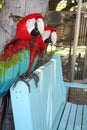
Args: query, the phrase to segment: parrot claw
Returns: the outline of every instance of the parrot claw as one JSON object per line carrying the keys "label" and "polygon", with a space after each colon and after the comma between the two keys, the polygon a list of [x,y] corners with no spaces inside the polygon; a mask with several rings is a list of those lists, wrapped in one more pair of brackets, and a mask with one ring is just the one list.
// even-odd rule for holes
{"label": "parrot claw", "polygon": [[38,75],[34,73],[32,73],[29,75],[29,79],[35,78],[34,79],[36,87],[38,87],[38,83],[39,79]]}
{"label": "parrot claw", "polygon": [[13,90],[15,88],[17,84],[17,83],[22,79],[18,78],[13,85]]}
{"label": "parrot claw", "polygon": [[30,84],[26,81],[24,79],[18,78],[15,83],[14,82],[13,89],[14,89],[19,81],[22,81],[27,84],[27,85],[29,89],[29,94],[30,92]]}
{"label": "parrot claw", "polygon": [[22,81],[27,84],[27,85],[29,89],[29,94],[30,92],[30,84],[26,81],[22,79],[21,81]]}

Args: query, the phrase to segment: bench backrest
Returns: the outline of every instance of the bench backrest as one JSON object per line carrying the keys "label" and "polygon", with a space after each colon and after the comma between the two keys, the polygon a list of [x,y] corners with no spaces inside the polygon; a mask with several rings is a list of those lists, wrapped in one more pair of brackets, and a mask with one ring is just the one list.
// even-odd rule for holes
{"label": "bench backrest", "polygon": [[43,66],[42,66],[35,71],[35,72],[39,77],[38,87],[36,89],[35,83],[33,79],[31,80],[27,79],[26,81],[30,84],[30,93],[27,84],[22,81],[19,81],[14,89],[13,87],[10,89],[11,97],[13,111],[14,121],[15,126],[15,130],[53,130],[53,125],[57,114],[62,103],[65,102],[66,98],[65,99],[66,93],[66,91],[64,87],[62,74],[61,61],[59,56],[53,56],[53,58]]}

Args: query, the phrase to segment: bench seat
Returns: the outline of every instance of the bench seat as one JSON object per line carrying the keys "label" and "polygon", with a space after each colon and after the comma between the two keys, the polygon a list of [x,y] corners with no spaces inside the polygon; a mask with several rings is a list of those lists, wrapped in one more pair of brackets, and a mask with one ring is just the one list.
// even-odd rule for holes
{"label": "bench seat", "polygon": [[87,130],[87,105],[78,105],[71,103],[67,102],[62,106],[61,110],[62,109],[60,116],[58,116],[56,120],[58,121],[58,123],[57,130]]}
{"label": "bench seat", "polygon": [[38,88],[35,84],[34,79],[26,79],[26,82],[28,82],[30,85],[30,92],[26,83],[25,82],[21,81],[19,81],[14,89],[13,86],[12,86],[10,90],[12,107],[14,120],[15,130],[87,130],[87,105],[78,105],[68,102],[67,101],[67,89],[70,87],[84,89],[82,88],[86,89],[87,88],[87,84],[82,84],[67,82],[63,81],[62,68],[60,57],[61,56],[53,56],[53,58],[48,62],[44,65],[37,69],[35,72],[38,76],[39,77]]}

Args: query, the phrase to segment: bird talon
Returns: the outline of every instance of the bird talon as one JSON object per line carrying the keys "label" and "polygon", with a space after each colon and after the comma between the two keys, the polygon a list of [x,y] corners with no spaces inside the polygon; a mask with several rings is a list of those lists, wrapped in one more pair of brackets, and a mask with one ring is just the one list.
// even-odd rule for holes
{"label": "bird talon", "polygon": [[19,81],[22,79],[18,78],[13,85],[13,91]]}
{"label": "bird talon", "polygon": [[22,79],[21,81],[22,81],[26,84],[27,84],[29,91],[30,94],[30,84],[26,81]]}
{"label": "bird talon", "polygon": [[31,73],[29,77],[30,79],[34,78],[35,84],[37,89],[38,86],[39,78],[37,74],[33,73]]}
{"label": "bird talon", "polygon": [[18,78],[14,84],[13,87],[13,91],[19,81],[22,81],[27,84],[27,85],[29,89],[29,94],[30,92],[30,84],[26,81],[24,79]]}
{"label": "bird talon", "polygon": [[22,75],[23,79],[26,80],[28,78],[27,73],[26,73]]}

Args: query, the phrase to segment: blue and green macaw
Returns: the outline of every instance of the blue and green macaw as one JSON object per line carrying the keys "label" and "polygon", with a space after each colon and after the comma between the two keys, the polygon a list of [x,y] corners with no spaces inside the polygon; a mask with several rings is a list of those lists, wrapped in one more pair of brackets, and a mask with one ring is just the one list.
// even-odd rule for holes
{"label": "blue and green macaw", "polygon": [[[27,16],[21,20],[19,22],[17,25],[16,35],[15,36],[11,41],[11,42],[5,45],[4,48],[0,54],[0,97],[3,97],[9,90],[13,83],[15,83],[18,79],[19,77],[23,77],[24,73],[25,74],[28,76],[33,77],[31,76],[30,76],[33,71],[38,60],[43,55],[45,50],[46,50],[47,46],[47,45],[49,42],[48,38],[49,39],[53,37],[50,37],[51,34],[45,37],[44,28],[43,18],[41,14],[37,13],[33,14],[31,14]],[[4,99],[6,100],[6,95]],[[3,103],[3,107],[5,106]],[[52,42],[52,39],[51,40]],[[2,128],[2,125],[1,126]]]}
{"label": "blue and green macaw", "polygon": [[44,30],[44,24],[42,15],[38,13],[34,13],[36,14],[31,14],[27,16],[21,20],[19,22],[17,25],[16,35],[15,36],[10,42],[11,43],[6,44],[3,49],[1,53],[0,54],[0,98],[3,97],[2,108],[1,120],[0,129],[3,130],[4,130],[4,120],[6,111],[8,96],[8,92],[13,83],[15,83],[21,75],[25,74],[29,69],[29,68],[31,61],[32,56],[31,53],[31,48],[33,48],[35,43],[33,42],[34,40],[38,41],[37,38],[42,34]]}
{"label": "blue and green macaw", "polygon": [[6,44],[4,48],[0,54],[0,97],[1,97],[9,90],[13,83],[17,80],[19,76],[27,72],[28,69],[30,64],[32,55],[30,56],[31,53],[30,50],[34,45],[35,44],[33,42],[35,38],[37,41],[37,37],[42,34],[44,30],[44,26],[43,19],[42,15],[38,13],[34,13],[36,14],[31,14],[27,16],[21,20],[19,22],[17,25],[16,35],[15,36],[11,41],[10,43]]}

